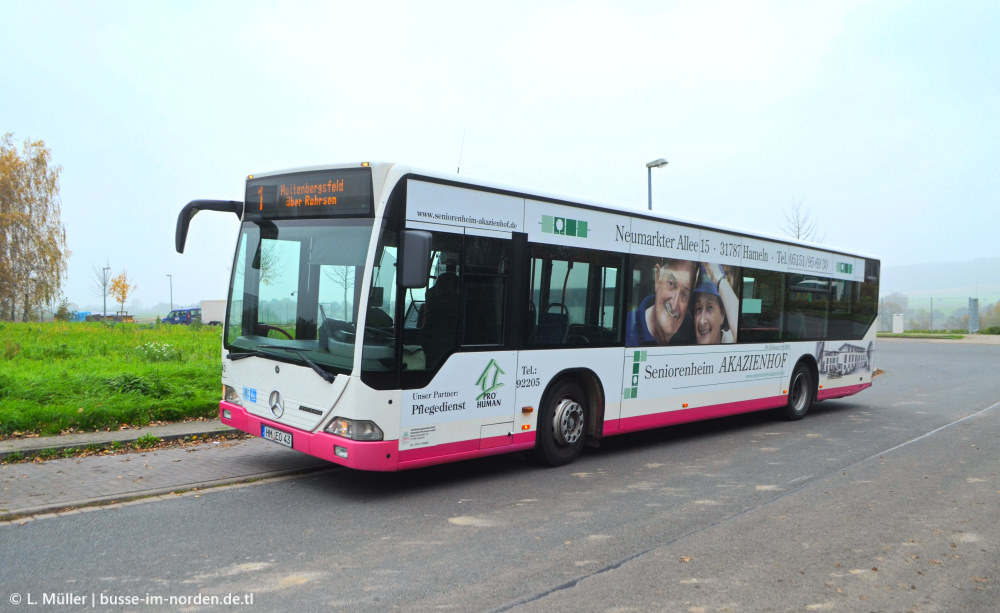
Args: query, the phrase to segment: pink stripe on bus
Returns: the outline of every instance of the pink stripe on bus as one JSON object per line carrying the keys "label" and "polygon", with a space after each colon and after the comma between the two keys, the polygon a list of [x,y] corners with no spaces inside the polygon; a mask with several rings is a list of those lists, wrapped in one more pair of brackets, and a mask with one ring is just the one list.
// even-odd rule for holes
{"label": "pink stripe on bus", "polygon": [[[220,405],[220,418],[223,423],[260,438],[262,424],[292,433],[294,449],[349,468],[378,471],[392,471],[417,468],[455,461],[532,449],[535,445],[536,432],[520,432],[513,435],[446,443],[429,447],[399,451],[397,440],[373,442],[354,441],[324,432],[308,432],[258,417],[247,412],[243,407],[222,401]],[[604,423],[603,435],[608,436],[699,421],[780,407],[787,403],[787,395],[771,397],[611,420]],[[871,383],[819,390],[818,400],[838,398],[854,394],[870,387]],[[334,453],[334,445],[347,449],[348,458],[341,458]],[[231,418],[222,417],[223,409],[230,412]]]}
{"label": "pink stripe on bus", "polygon": [[511,437],[504,436],[442,444],[431,447],[400,451],[399,469],[408,469],[461,460],[532,449],[535,443],[535,432],[530,432],[515,434]]}
{"label": "pink stripe on bus", "polygon": [[865,389],[869,388],[873,384],[869,383],[860,384],[834,388],[818,390],[818,400],[824,400],[838,398],[855,394]]}
{"label": "pink stripe on bus", "polygon": [[[611,434],[618,434],[668,426],[768,409],[783,406],[787,403],[787,396],[779,396],[680,410],[619,419],[619,428]],[[609,434],[606,429],[604,434]]]}

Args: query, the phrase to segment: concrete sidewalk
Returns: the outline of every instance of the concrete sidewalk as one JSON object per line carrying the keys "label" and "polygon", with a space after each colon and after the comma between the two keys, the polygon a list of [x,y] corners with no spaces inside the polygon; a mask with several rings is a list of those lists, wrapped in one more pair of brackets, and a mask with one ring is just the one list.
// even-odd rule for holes
{"label": "concrete sidewalk", "polygon": [[[0,522],[20,517],[141,497],[159,496],[186,490],[335,468],[332,464],[261,439],[234,439],[139,452],[0,465]],[[122,431],[90,433],[0,441],[0,452],[36,452],[42,449],[60,449],[119,441],[130,442],[148,433],[166,439],[234,432],[216,421],[155,426]]]}
{"label": "concrete sidewalk", "polygon": [[0,441],[0,457],[4,457],[12,453],[21,453],[25,455],[34,455],[43,450],[50,449],[60,450],[74,448],[85,448],[89,445],[106,445],[113,442],[130,443],[147,434],[151,434],[165,441],[177,440],[193,436],[214,436],[235,433],[234,429],[222,424],[218,419],[203,421],[195,421],[172,423],[161,425],[131,428],[122,430],[76,433],[63,435],[5,439]]}

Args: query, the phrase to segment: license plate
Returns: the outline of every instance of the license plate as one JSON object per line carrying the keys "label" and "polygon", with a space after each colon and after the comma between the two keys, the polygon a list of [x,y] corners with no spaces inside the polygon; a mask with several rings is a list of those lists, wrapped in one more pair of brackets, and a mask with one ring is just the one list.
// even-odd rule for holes
{"label": "license plate", "polygon": [[262,425],[262,438],[269,440],[290,448],[293,447],[293,438],[291,433],[273,428],[266,425]]}

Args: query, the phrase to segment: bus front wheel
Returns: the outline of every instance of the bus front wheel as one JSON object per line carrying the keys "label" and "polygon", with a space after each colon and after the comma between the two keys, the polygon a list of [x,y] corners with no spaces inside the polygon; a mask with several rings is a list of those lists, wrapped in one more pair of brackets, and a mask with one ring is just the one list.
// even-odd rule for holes
{"label": "bus front wheel", "polygon": [[550,391],[539,415],[537,430],[537,438],[534,453],[536,460],[545,465],[554,467],[571,463],[579,456],[584,445],[587,421],[586,396],[578,385],[571,381],[564,381],[559,383]]}
{"label": "bus front wheel", "polygon": [[803,418],[811,408],[815,395],[812,371],[804,364],[799,363],[793,371],[788,392],[788,402],[781,415],[787,420],[798,420]]}

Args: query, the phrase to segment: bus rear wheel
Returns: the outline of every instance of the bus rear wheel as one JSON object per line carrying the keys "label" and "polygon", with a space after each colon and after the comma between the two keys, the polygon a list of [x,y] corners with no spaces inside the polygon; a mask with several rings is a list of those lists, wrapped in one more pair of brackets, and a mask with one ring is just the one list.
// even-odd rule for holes
{"label": "bus rear wheel", "polygon": [[790,421],[802,419],[807,414],[811,407],[815,396],[812,372],[805,364],[798,364],[792,374],[788,392],[788,402],[782,412],[783,418]]}
{"label": "bus rear wheel", "polygon": [[554,467],[572,463],[580,454],[584,445],[587,422],[586,396],[578,385],[571,381],[564,381],[557,384],[550,392],[539,414],[536,445],[534,451],[535,459],[541,464]]}

